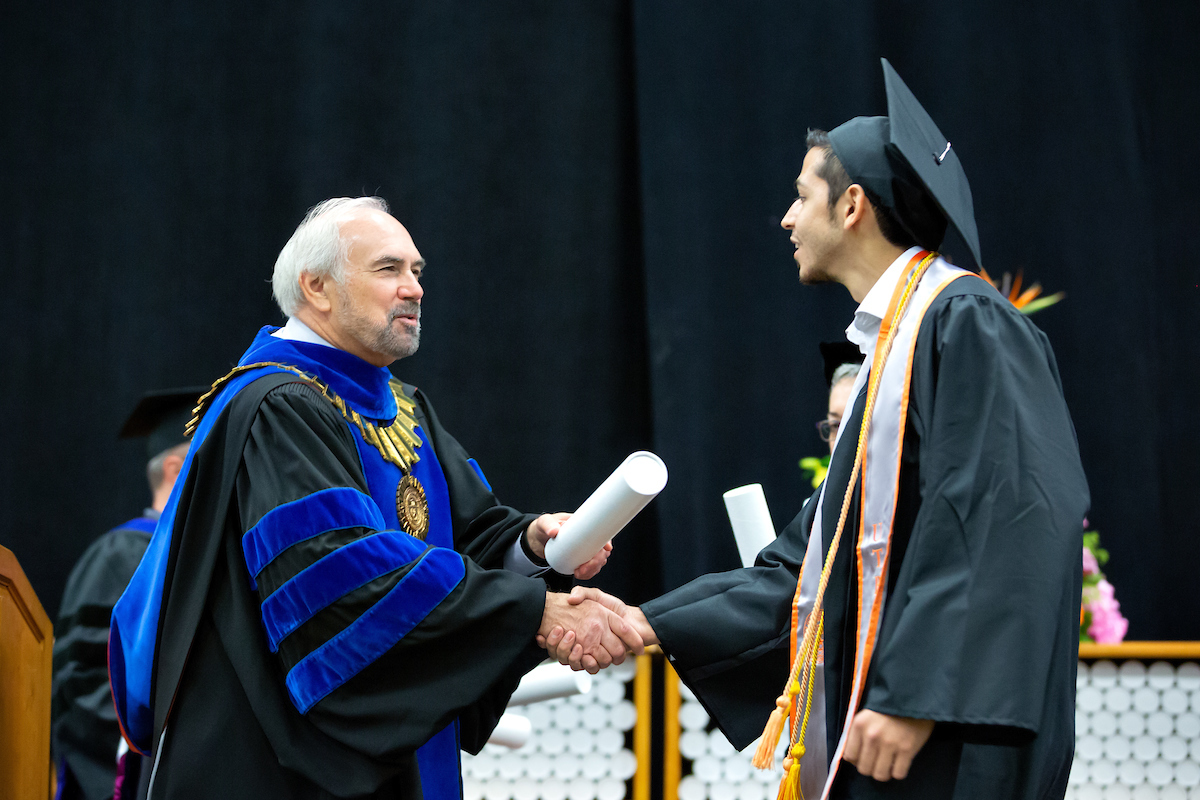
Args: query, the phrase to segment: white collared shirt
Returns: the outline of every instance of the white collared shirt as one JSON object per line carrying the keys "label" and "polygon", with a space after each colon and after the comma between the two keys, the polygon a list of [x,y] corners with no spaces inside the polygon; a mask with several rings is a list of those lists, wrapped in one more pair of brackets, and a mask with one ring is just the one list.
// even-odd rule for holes
{"label": "white collared shirt", "polygon": [[337,348],[314,331],[296,317],[289,317],[287,324],[270,335],[274,337],[289,340],[321,345],[337,349]]}
{"label": "white collared shirt", "polygon": [[[296,317],[289,317],[288,322],[281,328],[270,335],[283,339],[321,345],[338,349],[314,331]],[[526,576],[533,576],[543,574],[547,569],[532,562],[525,553],[519,538],[505,555],[503,563],[504,569]]]}
{"label": "white collared shirt", "polygon": [[846,330],[847,339],[852,343],[857,345],[866,358],[868,367],[873,359],[876,342],[881,325],[898,282],[903,275],[906,266],[921,249],[915,246],[908,249],[889,266],[872,287],[857,308],[852,323]]}
{"label": "white collared shirt", "polygon": [[[849,419],[853,406],[868,378],[874,355],[879,332],[897,284],[904,274],[906,265],[922,249],[915,246],[905,251],[887,268],[868,292],[856,310],[853,321],[846,330],[846,338],[858,347],[865,357],[864,368],[858,372],[849,397],[848,406],[843,414],[843,420]],[[840,428],[834,447],[840,439]]]}

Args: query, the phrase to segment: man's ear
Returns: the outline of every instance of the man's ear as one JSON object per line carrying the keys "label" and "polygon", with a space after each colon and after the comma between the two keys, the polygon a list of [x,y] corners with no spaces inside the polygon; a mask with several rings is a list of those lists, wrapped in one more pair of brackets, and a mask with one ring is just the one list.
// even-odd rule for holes
{"label": "man's ear", "polygon": [[172,454],[165,457],[162,467],[163,473],[163,485],[171,485],[177,478],[182,468],[184,461],[183,455]]}
{"label": "man's ear", "polygon": [[326,275],[316,275],[306,272],[302,272],[298,279],[301,290],[307,304],[322,313],[327,312],[331,309],[332,303],[329,290],[332,283],[330,276]]}
{"label": "man's ear", "polygon": [[839,211],[844,230],[849,231],[862,224],[863,220],[871,215],[870,202],[860,184],[852,184],[843,195],[839,202]]}

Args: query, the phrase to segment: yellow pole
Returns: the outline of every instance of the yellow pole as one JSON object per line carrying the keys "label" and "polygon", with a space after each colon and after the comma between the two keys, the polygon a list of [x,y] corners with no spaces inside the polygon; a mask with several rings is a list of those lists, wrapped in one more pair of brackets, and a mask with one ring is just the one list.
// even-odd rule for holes
{"label": "yellow pole", "polygon": [[637,762],[637,769],[633,781],[633,800],[650,800],[650,767],[652,711],[651,707],[652,693],[651,676],[652,668],[650,655],[637,656],[637,668],[634,680],[634,699],[637,715],[634,731],[634,752]]}
{"label": "yellow pole", "polygon": [[677,800],[681,773],[681,758],[679,748],[681,730],[679,714],[681,701],[678,677],[671,664],[664,659],[664,731],[663,800]]}

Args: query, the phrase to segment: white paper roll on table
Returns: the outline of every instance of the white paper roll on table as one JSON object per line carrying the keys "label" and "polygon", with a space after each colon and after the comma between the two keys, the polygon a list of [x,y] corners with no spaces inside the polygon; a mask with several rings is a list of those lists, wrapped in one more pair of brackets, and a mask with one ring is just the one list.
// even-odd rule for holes
{"label": "white paper roll on table", "polygon": [[548,541],[545,550],[546,560],[555,571],[568,576],[591,558],[664,488],[667,481],[667,469],[662,460],[656,455],[647,451],[639,451],[630,455],[595,491],[562,526],[556,537]]}
{"label": "white paper roll on table", "polygon": [[592,676],[583,671],[575,672],[569,666],[560,664],[546,664],[536,668],[524,676],[509,702],[509,706],[519,706],[532,704],[559,698],[588,693],[592,686]]}
{"label": "white paper roll on table", "polygon": [[776,533],[765,498],[761,484],[754,483],[725,492],[723,496],[741,559],[744,567],[753,566],[758,553],[776,538]]}
{"label": "white paper roll on table", "polygon": [[530,738],[532,727],[530,721],[525,717],[505,712],[501,717],[496,727],[489,738],[488,744],[499,745],[513,749],[517,749],[525,745]]}

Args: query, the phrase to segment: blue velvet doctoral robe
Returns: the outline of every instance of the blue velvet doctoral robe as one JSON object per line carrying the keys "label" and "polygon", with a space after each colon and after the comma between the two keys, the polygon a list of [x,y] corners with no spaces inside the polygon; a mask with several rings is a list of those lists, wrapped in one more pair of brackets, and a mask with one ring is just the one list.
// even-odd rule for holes
{"label": "blue velvet doctoral robe", "polygon": [[[422,483],[429,503],[430,529],[424,542],[399,530],[395,494],[401,471],[381,456],[313,385],[274,367],[236,377],[206,412],[180,479],[142,567],[114,616],[110,662],[117,701],[132,740],[155,753],[152,797],[459,797],[459,746],[475,751],[482,747],[520,677],[544,656],[533,641],[544,607],[546,582],[502,570],[503,557],[533,518],[498,504],[474,462],[440,425],[424,395],[411,387],[422,443],[412,473]],[[397,413],[387,372],[333,347],[277,339],[264,327],[239,364],[282,362],[314,375],[366,419],[388,424]]]}

